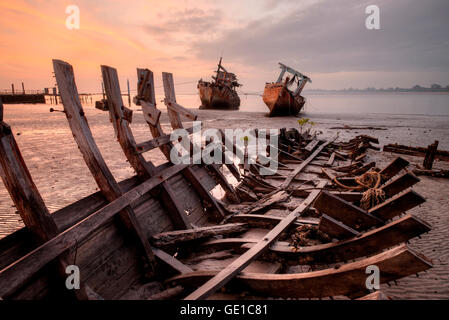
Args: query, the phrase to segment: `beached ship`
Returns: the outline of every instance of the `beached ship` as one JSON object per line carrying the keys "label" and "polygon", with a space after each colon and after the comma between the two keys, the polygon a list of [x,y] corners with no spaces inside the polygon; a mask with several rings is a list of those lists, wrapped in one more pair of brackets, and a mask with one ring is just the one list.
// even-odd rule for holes
{"label": "beached ship", "polygon": [[[380,269],[380,283],[387,283],[431,268],[431,261],[404,245],[407,241],[429,231],[430,226],[413,215],[404,213],[426,201],[409,187],[419,182],[418,178],[406,170],[408,162],[399,157],[382,169],[373,170],[374,163],[363,164],[368,149],[376,149],[377,140],[367,136],[359,136],[347,142],[325,140],[297,131],[279,131],[279,170],[271,176],[259,175],[260,162],[250,163],[244,155],[243,173],[230,161],[222,162],[240,184],[232,186],[216,164],[171,163],[170,156],[174,144],[159,122],[161,111],[156,107],[153,74],[149,69],[138,69],[138,92],[135,99],[153,136],[152,140],[136,143],[130,124],[132,111],[124,107],[116,69],[102,65],[102,72],[109,108],[109,116],[121,149],[137,175],[117,183],[94,139],[78,96],[72,65],[54,59],[54,70],[68,124],[85,162],[100,190],[51,214],[37,188],[16,143],[12,128],[3,121],[3,109],[0,103],[0,175],[26,227],[0,240],[0,299],[188,299],[261,297],[314,298],[345,296],[352,298],[377,299],[385,297],[378,291],[371,294],[367,287],[367,267],[374,265]],[[182,129],[181,116],[195,121],[196,114],[176,103],[172,73],[162,73],[168,117],[173,129]],[[157,148],[167,157],[167,163],[157,166],[143,157],[143,153]],[[218,147],[237,155],[248,154],[224,136]],[[365,208],[367,192],[373,195],[382,194],[382,200]],[[217,187],[226,191],[226,197],[218,199],[210,192]],[[73,275],[79,270],[78,285]]]}
{"label": "beached ship", "polygon": [[306,100],[301,94],[304,87],[307,82],[312,82],[310,78],[295,70],[279,62],[281,68],[281,72],[276,82],[272,83],[266,83],[263,95],[263,100],[270,110],[268,114],[269,117],[278,116],[286,116],[291,115],[296,116],[301,112]]}
{"label": "beached ship", "polygon": [[240,99],[236,91],[236,88],[242,86],[238,82],[235,74],[227,71],[221,64],[222,58],[220,59],[216,73],[216,76],[212,76],[214,82],[207,82],[200,79],[197,86],[198,87],[201,104],[200,109],[215,109],[234,110],[238,110],[240,105]]}

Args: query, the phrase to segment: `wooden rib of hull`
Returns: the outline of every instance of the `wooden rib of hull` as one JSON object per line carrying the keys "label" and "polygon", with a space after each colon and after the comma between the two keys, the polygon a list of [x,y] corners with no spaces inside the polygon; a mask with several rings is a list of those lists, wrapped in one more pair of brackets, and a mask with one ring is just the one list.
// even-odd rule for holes
{"label": "wooden rib of hull", "polygon": [[238,110],[240,105],[240,99],[238,95],[235,91],[230,88],[226,86],[218,85],[207,82],[199,81],[198,86],[199,94],[201,102],[199,109],[208,109],[231,110]]}
{"label": "wooden rib of hull", "polygon": [[[413,274],[421,272],[431,268],[431,263],[410,249],[405,246],[399,246],[375,256],[335,268],[305,273],[289,274],[240,273],[232,282],[242,284],[254,294],[273,297],[294,298],[317,298],[341,295],[347,295],[353,292],[366,291],[365,281],[367,277],[366,268],[371,265],[378,265],[380,272],[380,283],[386,283]],[[169,283],[191,288],[195,288],[215,276],[218,272],[210,271],[198,271],[191,273],[185,274],[169,279]]]}
{"label": "wooden rib of hull", "polygon": [[305,99],[301,96],[293,97],[291,93],[281,84],[275,83],[269,83],[265,85],[263,97],[264,102],[270,110],[268,115],[271,117],[274,116],[286,116],[291,115],[295,116],[300,113],[305,103]]}
{"label": "wooden rib of hull", "polygon": [[[290,265],[301,264],[324,263],[330,263],[346,261],[378,253],[383,250],[400,244],[431,230],[429,225],[420,219],[409,214],[386,225],[376,229],[371,230],[357,237],[341,241],[318,245],[295,248],[291,246],[286,242],[276,242],[270,248],[270,253],[278,257],[286,260]],[[257,241],[256,239],[240,238],[228,238],[206,241],[201,247],[207,250],[218,250],[235,249],[241,247],[243,250],[251,248]]]}

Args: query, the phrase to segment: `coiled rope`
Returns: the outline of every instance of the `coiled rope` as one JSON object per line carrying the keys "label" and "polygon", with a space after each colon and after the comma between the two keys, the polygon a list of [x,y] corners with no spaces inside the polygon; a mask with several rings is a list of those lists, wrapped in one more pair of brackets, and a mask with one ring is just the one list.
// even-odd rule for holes
{"label": "coiled rope", "polygon": [[379,172],[374,170],[371,170],[355,178],[355,182],[359,185],[355,186],[348,186],[338,181],[336,176],[333,180],[335,184],[345,189],[353,191],[359,191],[367,189],[363,194],[362,198],[360,202],[360,207],[365,210],[367,210],[385,201],[385,192],[379,188],[382,180],[382,176]]}

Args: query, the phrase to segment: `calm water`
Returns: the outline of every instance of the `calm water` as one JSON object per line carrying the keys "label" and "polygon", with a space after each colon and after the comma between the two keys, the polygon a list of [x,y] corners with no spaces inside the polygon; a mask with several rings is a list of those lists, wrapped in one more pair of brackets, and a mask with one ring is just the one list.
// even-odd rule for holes
{"label": "calm water", "polygon": [[[356,114],[371,113],[401,114],[420,115],[444,115],[449,116],[449,94],[442,94],[438,93],[434,94],[410,93],[397,94],[393,93],[389,94],[378,93],[376,94],[305,94],[307,101],[305,109],[306,113],[358,113]],[[263,102],[261,96],[249,96],[241,95],[241,111],[249,111],[263,112],[268,109]],[[177,95],[178,102],[187,107],[196,108],[200,103],[199,98],[195,95]]]}

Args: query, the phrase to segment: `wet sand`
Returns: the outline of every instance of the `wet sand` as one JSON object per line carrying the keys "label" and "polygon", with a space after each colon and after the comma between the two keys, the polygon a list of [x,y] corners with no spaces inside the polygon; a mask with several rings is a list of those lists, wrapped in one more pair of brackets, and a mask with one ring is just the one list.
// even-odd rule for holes
{"label": "wet sand", "polygon": [[[5,105],[4,119],[12,128],[19,146],[33,178],[49,209],[52,212],[98,190],[76,146],[63,113],[48,113],[50,105]],[[421,182],[413,188],[428,200],[423,205],[410,211],[432,225],[432,232],[410,242],[411,246],[433,260],[434,267],[425,273],[400,280],[397,286],[383,288],[386,294],[395,299],[449,299],[449,246],[446,241],[449,234],[449,180],[421,177]],[[333,137],[338,131],[341,139],[347,140],[359,134],[368,134],[379,138],[380,144],[395,143],[417,146],[426,146],[439,139],[439,148],[449,150],[449,117],[435,116],[368,114],[353,115],[349,114],[329,114],[305,113],[304,116],[315,122],[313,130],[322,131],[321,137]],[[133,172],[114,137],[114,133],[106,112],[102,112],[90,106],[85,108],[85,112],[97,143],[109,167],[118,181],[132,176]],[[298,127],[297,118],[266,118],[262,112],[235,112],[194,110],[203,122],[203,128],[255,128],[264,129],[288,127]],[[2,183],[0,183],[0,238],[22,227],[23,225]],[[140,112],[135,112],[132,126],[137,142],[142,142],[152,138]],[[376,161],[381,168],[398,155],[369,151],[369,161]],[[337,130],[329,128],[346,125],[382,127],[388,130]],[[158,149],[145,154],[146,158],[158,165],[166,161]],[[161,121],[164,131],[171,132],[167,117],[163,114]],[[436,161],[434,167],[449,169],[449,162]],[[412,163],[421,164],[423,158],[403,156]],[[63,106],[53,106],[59,110]]]}

